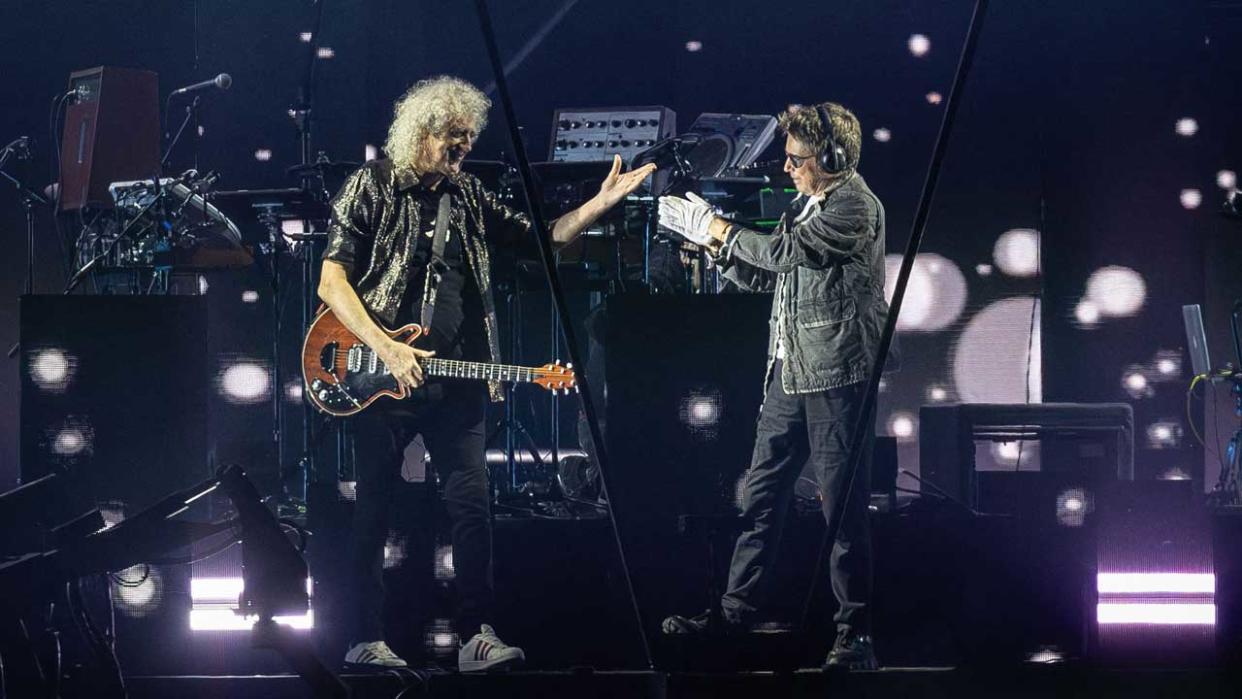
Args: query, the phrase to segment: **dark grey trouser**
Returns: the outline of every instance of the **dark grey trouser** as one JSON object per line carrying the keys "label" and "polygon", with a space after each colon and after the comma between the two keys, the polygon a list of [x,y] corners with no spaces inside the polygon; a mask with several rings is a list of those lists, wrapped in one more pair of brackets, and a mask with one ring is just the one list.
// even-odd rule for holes
{"label": "dark grey trouser", "polygon": [[[862,406],[865,383],[808,394],[786,395],[779,379],[781,367],[779,360],[774,367],[760,415],[751,466],[745,477],[743,492],[744,512],[750,524],[737,540],[730,567],[728,585],[722,600],[723,613],[728,621],[745,622],[753,618],[761,603],[762,587],[773,565],[796,482],[809,459],[819,484],[824,517],[829,521],[847,485],[851,434]],[[872,586],[872,558],[868,509],[871,452],[874,441],[874,410],[865,427],[864,454],[850,500],[845,506],[839,534],[832,549],[829,566],[832,589],[840,607],[835,618],[838,629],[870,634],[869,604]]]}

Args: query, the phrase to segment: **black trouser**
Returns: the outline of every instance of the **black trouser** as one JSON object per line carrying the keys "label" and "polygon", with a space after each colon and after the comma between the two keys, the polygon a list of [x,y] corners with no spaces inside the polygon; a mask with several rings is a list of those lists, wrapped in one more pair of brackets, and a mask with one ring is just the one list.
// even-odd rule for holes
{"label": "black trouser", "polygon": [[[797,395],[785,394],[780,381],[781,361],[775,363],[759,418],[751,466],[744,479],[744,514],[750,524],[737,541],[731,563],[727,590],[722,600],[723,613],[729,621],[744,622],[753,617],[760,603],[761,589],[774,562],[796,483],[808,458],[820,486],[823,514],[829,522],[847,485],[851,434],[862,406],[865,384],[856,384],[821,392]],[[829,566],[832,588],[840,607],[835,619],[838,629],[868,634],[872,571],[870,531],[867,506],[870,487],[870,454],[874,441],[874,410],[865,427],[864,454],[850,500],[845,506],[838,536],[833,546]]]}
{"label": "black trouser", "polygon": [[[420,399],[397,402],[383,398],[354,419],[357,492],[350,556],[354,617],[351,642],[383,640],[383,550],[389,530],[389,512],[405,449],[417,434],[422,434],[434,468],[442,484],[445,504],[450,518],[454,569],[459,602],[457,629],[464,639],[478,632],[480,623],[490,622],[493,602],[491,519],[484,446],[484,420],[487,397],[484,383],[446,380],[426,386]],[[422,521],[430,527],[435,518],[430,511]]]}

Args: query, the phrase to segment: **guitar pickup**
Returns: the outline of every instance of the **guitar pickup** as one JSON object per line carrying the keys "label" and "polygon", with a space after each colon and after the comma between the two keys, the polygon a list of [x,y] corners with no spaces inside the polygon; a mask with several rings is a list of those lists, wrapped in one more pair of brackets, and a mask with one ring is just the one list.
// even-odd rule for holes
{"label": "guitar pickup", "polygon": [[336,354],[338,347],[337,343],[333,342],[325,345],[320,352],[320,367],[326,372],[331,373],[335,373]]}

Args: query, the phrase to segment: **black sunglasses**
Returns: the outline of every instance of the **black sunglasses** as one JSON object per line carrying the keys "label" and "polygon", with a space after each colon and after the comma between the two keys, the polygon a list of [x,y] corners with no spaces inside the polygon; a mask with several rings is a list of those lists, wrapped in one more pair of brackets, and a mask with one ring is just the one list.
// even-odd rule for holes
{"label": "black sunglasses", "polygon": [[810,155],[799,156],[786,152],[785,154],[788,160],[792,163],[795,168],[800,168],[808,160],[816,156]]}

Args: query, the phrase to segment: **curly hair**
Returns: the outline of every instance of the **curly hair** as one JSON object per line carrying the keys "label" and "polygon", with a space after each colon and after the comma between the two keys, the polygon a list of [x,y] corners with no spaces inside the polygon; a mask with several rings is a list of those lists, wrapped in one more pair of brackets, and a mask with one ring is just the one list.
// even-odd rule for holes
{"label": "curly hair", "polygon": [[470,123],[480,132],[485,128],[491,100],[473,85],[459,78],[442,75],[416,82],[395,104],[393,121],[390,126],[384,149],[398,170],[413,171],[422,158],[425,137],[434,134],[443,134],[454,125],[464,122]]}
{"label": "curly hair", "polygon": [[[778,118],[778,123],[782,132],[814,148],[816,153],[822,153],[827,149],[828,141],[827,133],[818,111],[814,105],[808,106],[792,104]],[[831,102],[825,102],[820,105],[828,112],[836,138],[845,151],[848,169],[856,170],[859,162],[861,149],[861,125],[857,118],[850,110],[839,104]]]}

